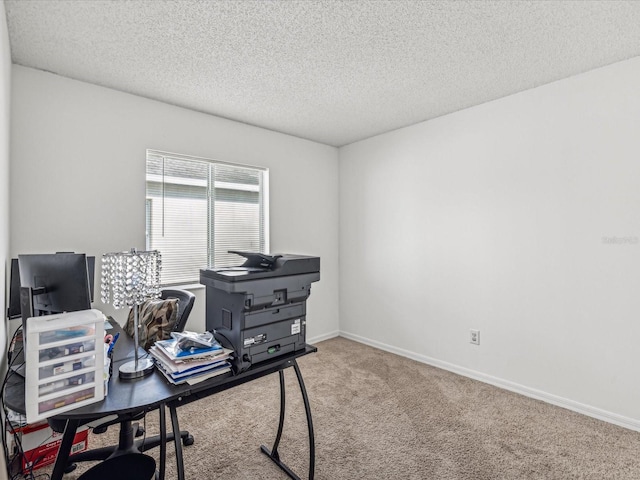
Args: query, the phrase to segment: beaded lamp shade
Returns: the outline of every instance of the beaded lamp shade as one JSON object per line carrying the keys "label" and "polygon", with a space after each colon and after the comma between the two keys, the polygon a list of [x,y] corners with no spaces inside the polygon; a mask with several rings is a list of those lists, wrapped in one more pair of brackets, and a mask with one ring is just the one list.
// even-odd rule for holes
{"label": "beaded lamp shade", "polygon": [[[161,254],[158,250],[138,252],[135,248],[128,252],[105,253],[102,258],[101,293],[101,298],[104,303],[110,303],[117,309],[129,306],[134,310],[134,331],[135,345],[138,345],[139,320],[138,315],[139,305],[149,298],[157,298],[160,294],[160,288]],[[134,361],[126,363],[120,367],[120,378],[136,378],[144,376],[153,370],[153,363],[148,359],[138,359],[138,352],[136,347]]]}
{"label": "beaded lamp shade", "polygon": [[117,309],[127,306],[139,305],[149,298],[157,298],[160,294],[161,253],[157,250],[140,252],[133,249],[129,252],[104,253],[102,259],[101,295],[103,303],[111,303]]}

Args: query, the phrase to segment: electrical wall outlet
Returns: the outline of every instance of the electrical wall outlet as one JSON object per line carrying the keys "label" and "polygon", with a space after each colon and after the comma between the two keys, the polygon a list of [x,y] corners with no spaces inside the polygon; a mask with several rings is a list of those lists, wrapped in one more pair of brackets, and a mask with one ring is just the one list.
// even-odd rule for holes
{"label": "electrical wall outlet", "polygon": [[480,343],[480,331],[475,329],[471,329],[470,332],[470,343],[477,345],[481,344]]}

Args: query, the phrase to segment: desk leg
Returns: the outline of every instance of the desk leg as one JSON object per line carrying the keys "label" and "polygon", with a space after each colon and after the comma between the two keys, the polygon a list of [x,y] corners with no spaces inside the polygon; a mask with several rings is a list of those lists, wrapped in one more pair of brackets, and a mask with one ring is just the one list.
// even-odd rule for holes
{"label": "desk leg", "polygon": [[279,372],[280,392],[280,410],[279,423],[276,438],[272,450],[271,456],[275,459],[279,459],[278,448],[281,438],[285,417],[286,402],[284,373],[281,369]]}
{"label": "desk leg", "polygon": [[300,388],[303,399],[307,421],[309,437],[309,480],[313,480],[315,467],[315,445],[313,425],[312,421],[310,405],[308,397],[300,369],[296,361],[294,359],[294,368]]}
{"label": "desk leg", "polygon": [[160,446],[159,459],[160,464],[159,469],[159,480],[165,480],[166,453],[166,417],[165,406],[166,405],[162,404],[159,409]]}
{"label": "desk leg", "polygon": [[181,439],[176,407],[173,405],[169,405],[171,419],[174,436],[174,441],[176,456],[176,469],[177,467],[178,480],[184,480],[184,464],[182,452],[182,448]]}
{"label": "desk leg", "polygon": [[[279,372],[281,397],[280,408],[280,417],[277,435],[271,452],[265,445],[261,445],[261,451],[268,456],[275,463],[293,480],[301,480],[288,466],[281,461],[277,450],[281,437],[284,422],[285,406],[285,393],[284,374],[281,369]],[[309,435],[309,480],[313,480],[315,467],[315,447],[314,434],[310,406],[302,375],[297,363],[294,359],[292,362],[302,394],[305,410]]]}
{"label": "desk leg", "polygon": [[66,424],[62,440],[59,448],[51,478],[53,480],[62,480],[67,464],[73,442],[77,429],[80,424],[79,420],[68,419]]}

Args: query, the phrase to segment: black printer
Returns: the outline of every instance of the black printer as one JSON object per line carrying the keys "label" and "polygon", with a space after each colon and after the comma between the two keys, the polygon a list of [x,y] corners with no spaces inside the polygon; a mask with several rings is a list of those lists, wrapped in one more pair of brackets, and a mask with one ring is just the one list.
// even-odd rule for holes
{"label": "black printer", "polygon": [[306,301],[310,294],[311,283],[320,280],[320,257],[285,254],[271,255],[249,252],[229,251],[245,258],[245,262],[239,266],[200,270],[200,283],[206,286],[206,329],[213,332],[216,338],[223,346],[235,350],[233,365],[235,372],[244,371],[252,365],[306,347]]}

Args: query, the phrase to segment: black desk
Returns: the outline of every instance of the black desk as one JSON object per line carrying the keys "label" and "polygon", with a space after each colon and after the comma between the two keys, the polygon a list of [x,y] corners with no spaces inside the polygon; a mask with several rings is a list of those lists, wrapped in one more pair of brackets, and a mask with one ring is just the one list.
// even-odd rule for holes
{"label": "black desk", "polygon": [[[118,367],[133,358],[134,341],[122,329],[116,322],[111,322],[114,327],[109,333],[121,333],[113,353],[113,373],[108,386],[108,395],[101,401],[59,414],[54,419],[66,421],[65,429],[52,474],[52,480],[61,480],[66,467],[74,437],[78,427],[88,420],[116,415],[123,416],[129,413],[139,413],[145,411],[160,410],[161,422],[164,426],[164,405],[167,400],[188,393],[189,386],[178,386],[170,385],[159,372],[137,380],[121,380],[118,375]],[[11,409],[21,413],[25,413],[25,394],[24,377],[10,373],[5,389],[5,403]],[[164,480],[164,463],[166,448],[164,441],[160,448],[160,479]]]}
{"label": "black desk", "polygon": [[280,413],[278,429],[273,447],[269,449],[265,446],[261,445],[261,451],[275,463],[292,479],[299,480],[298,476],[285,464],[280,460],[278,448],[282,433],[285,416],[285,391],[284,370],[290,367],[294,368],[303,399],[309,436],[309,480],[313,480],[315,467],[315,448],[313,427],[309,402],[301,372],[297,363],[297,358],[318,351],[315,346],[307,344],[304,349],[253,366],[246,371],[234,376],[229,374],[221,378],[214,377],[211,381],[202,382],[192,386],[188,396],[180,396],[166,402],[169,407],[174,435],[178,476],[178,480],[184,480],[184,473],[182,451],[179,434],[180,430],[176,410],[179,406],[184,405],[276,372],[279,372],[280,390]]}
{"label": "black desk", "polygon": [[[181,439],[176,409],[180,406],[195,401],[275,372],[279,372],[281,392],[281,406],[279,426],[273,448],[269,450],[264,445],[260,448],[267,455],[292,479],[300,479],[280,459],[277,451],[283,427],[285,411],[284,369],[294,367],[303,398],[308,425],[310,450],[309,479],[313,479],[315,463],[314,435],[308,397],[296,359],[303,356],[317,351],[316,347],[308,345],[303,349],[254,366],[238,375],[224,374],[199,383],[195,385],[171,385],[160,372],[156,371],[146,377],[132,380],[121,380],[117,374],[119,365],[133,358],[133,340],[122,332],[114,350],[113,374],[109,382],[108,393],[104,400],[57,415],[56,419],[66,419],[66,426],[56,461],[50,480],[61,480],[65,469],[76,430],[87,419],[145,411],[160,410],[160,428],[163,441],[160,446],[160,479],[164,478],[166,446],[165,405],[169,407],[175,440],[178,480],[184,480],[184,474]],[[24,412],[24,378],[10,372],[5,391],[5,404],[17,412]],[[115,324],[113,332],[122,331],[120,326]]]}

